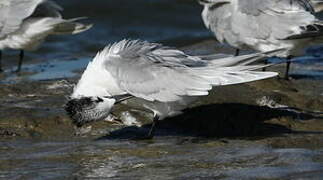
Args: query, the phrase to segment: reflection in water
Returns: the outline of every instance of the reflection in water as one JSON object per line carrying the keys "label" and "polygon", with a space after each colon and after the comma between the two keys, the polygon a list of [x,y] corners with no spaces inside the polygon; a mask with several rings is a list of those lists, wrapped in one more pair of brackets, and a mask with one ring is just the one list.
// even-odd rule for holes
{"label": "reflection in water", "polygon": [[0,157],[0,178],[5,179],[58,179],[72,177],[83,179],[91,178],[140,179],[170,179],[177,178],[181,179],[204,178],[216,178],[235,179],[239,178],[248,179],[252,178],[259,179],[301,178],[310,175],[313,177],[319,177],[323,175],[321,171],[323,167],[323,149],[318,149],[314,150],[297,148],[274,149],[269,146],[261,144],[257,144],[242,140],[230,140],[227,144],[216,140],[189,140],[184,143],[183,139],[176,137],[158,137],[152,141],[121,141],[101,140],[97,141],[82,139],[76,139],[65,141],[52,141],[48,142],[30,141],[14,141],[1,142]]}
{"label": "reflection in water", "polygon": [[86,161],[82,162],[81,165],[82,169],[80,170],[78,170],[78,172],[76,175],[76,176],[89,178],[109,178],[117,176],[118,172],[118,167],[121,167],[122,164],[121,161],[120,161],[113,157],[105,158],[107,157],[94,157]]}
{"label": "reflection in water", "polygon": [[322,152],[312,150],[300,149],[273,149],[267,146],[261,145],[247,145],[237,143],[231,146],[223,147],[210,146],[211,142],[208,145],[200,144],[193,146],[189,144],[183,145],[168,144],[158,145],[151,144],[143,148],[135,149],[128,148],[130,149],[115,149],[106,154],[105,158],[103,154],[99,157],[92,158],[88,161],[81,164],[82,168],[78,172],[78,176],[91,178],[110,178],[125,179],[131,177],[136,179],[155,178],[153,179],[192,178],[216,178],[225,177],[229,179],[245,178],[266,179],[289,177],[287,176],[301,177],[306,173],[320,171],[323,167],[323,162],[314,162],[315,158],[323,155]]}

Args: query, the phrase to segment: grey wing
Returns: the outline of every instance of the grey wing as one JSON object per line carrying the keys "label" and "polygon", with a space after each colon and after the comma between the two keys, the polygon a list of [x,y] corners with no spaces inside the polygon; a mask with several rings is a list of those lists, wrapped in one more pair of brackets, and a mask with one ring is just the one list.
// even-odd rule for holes
{"label": "grey wing", "polygon": [[167,102],[180,100],[181,96],[190,95],[206,95],[212,87],[208,81],[187,72],[188,66],[184,65],[186,63],[193,65],[195,61],[198,67],[199,62],[193,59],[191,60],[184,60],[187,62],[181,62],[181,58],[184,54],[180,51],[172,49],[165,49],[158,47],[153,47],[153,44],[141,44],[138,41],[138,44],[132,44],[133,50],[124,50],[116,55],[112,56],[109,56],[105,63],[105,67],[114,78],[121,89],[134,96],[142,98],[151,101],[156,101]]}
{"label": "grey wing", "polygon": [[20,26],[24,19],[28,17],[33,13],[36,8],[43,0],[12,0],[5,3],[1,4],[1,10],[0,8],[1,13],[0,20],[0,38],[3,38],[10,33],[11,33],[17,30]]}
{"label": "grey wing", "polygon": [[232,28],[235,33],[240,33],[242,37],[247,37],[263,40],[267,39],[271,37],[277,39],[286,39],[290,36],[301,34],[306,30],[306,26],[313,24],[317,20],[313,14],[313,8],[308,0],[278,0],[274,1],[270,0],[264,0],[260,1],[256,0],[240,0],[238,5],[238,9],[240,13],[237,14],[232,23]]}

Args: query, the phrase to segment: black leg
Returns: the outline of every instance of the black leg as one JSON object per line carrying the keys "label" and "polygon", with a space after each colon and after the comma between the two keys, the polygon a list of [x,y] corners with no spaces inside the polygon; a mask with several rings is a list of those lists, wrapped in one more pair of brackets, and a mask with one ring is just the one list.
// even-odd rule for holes
{"label": "black leg", "polygon": [[235,56],[239,56],[240,52],[240,49],[236,49],[235,54]]}
{"label": "black leg", "polygon": [[3,72],[2,65],[2,51],[0,49],[0,73]]}
{"label": "black leg", "polygon": [[[265,65],[269,64],[268,63],[268,59],[265,59],[264,62]],[[263,66],[262,71],[266,71],[266,67],[264,67]]]}
{"label": "black leg", "polygon": [[286,61],[286,65],[285,78],[284,76],[285,80],[289,80],[289,71],[291,63],[292,56],[288,56],[286,59],[287,63]]}
{"label": "black leg", "polygon": [[154,115],[153,122],[150,129],[148,134],[147,137],[147,138],[152,139],[154,136],[155,131],[156,127],[155,129],[157,123],[159,119],[159,116],[158,115]]}
{"label": "black leg", "polygon": [[16,72],[20,72],[21,70],[22,63],[24,56],[24,50],[21,50],[20,52],[18,66]]}

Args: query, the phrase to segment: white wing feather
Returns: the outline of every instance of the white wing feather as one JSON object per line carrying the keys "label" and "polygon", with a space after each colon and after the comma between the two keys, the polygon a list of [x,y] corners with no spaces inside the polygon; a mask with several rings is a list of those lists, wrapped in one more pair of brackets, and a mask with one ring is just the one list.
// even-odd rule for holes
{"label": "white wing feather", "polygon": [[1,26],[0,31],[0,38],[2,38],[8,34],[18,30],[23,20],[31,15],[39,4],[43,2],[45,0],[11,0],[9,1],[5,1],[8,3],[1,3],[0,6],[0,10],[1,14],[0,19]]}
{"label": "white wing feather", "polygon": [[[88,66],[76,88],[73,95],[78,96],[82,95],[80,88],[85,92],[85,86],[89,89],[100,83],[99,87],[106,90],[110,95],[112,90],[116,93],[128,93],[134,96],[150,101],[170,102],[180,100],[184,96],[196,96],[207,95],[209,90],[214,86],[226,85],[247,82],[272,77],[277,75],[277,73],[269,72],[255,72],[249,71],[256,67],[253,65],[248,66],[249,63],[265,58],[266,56],[262,54],[255,54],[247,56],[231,57],[226,57],[227,62],[222,59],[223,56],[217,56],[220,58],[206,61],[199,57],[189,56],[182,51],[152,43],[141,41],[135,41],[125,40],[108,46],[94,58],[93,62]],[[85,81],[85,79],[90,80],[89,76],[97,80],[91,81]],[[105,82],[105,89],[102,82]],[[103,72],[98,74],[95,72]],[[106,77],[102,76],[106,73]]]}

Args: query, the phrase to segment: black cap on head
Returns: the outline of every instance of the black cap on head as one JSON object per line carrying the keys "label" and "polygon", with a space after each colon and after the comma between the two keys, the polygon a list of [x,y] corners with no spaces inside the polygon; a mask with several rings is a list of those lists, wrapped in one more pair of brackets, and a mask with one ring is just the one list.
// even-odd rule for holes
{"label": "black cap on head", "polygon": [[67,102],[65,106],[65,110],[70,118],[73,120],[73,124],[74,124],[79,127],[80,127],[86,123],[87,122],[83,120],[82,116],[82,112],[83,112],[85,107],[88,107],[92,105],[93,104],[93,100],[89,97],[83,97],[79,99],[73,99]]}
{"label": "black cap on head", "polygon": [[98,97],[80,97],[82,98],[78,98],[72,99],[66,103],[65,108],[65,110],[76,126],[80,127],[87,123],[95,121],[103,120],[104,118],[108,117],[109,114],[111,109],[115,102],[115,99],[104,98]]}

